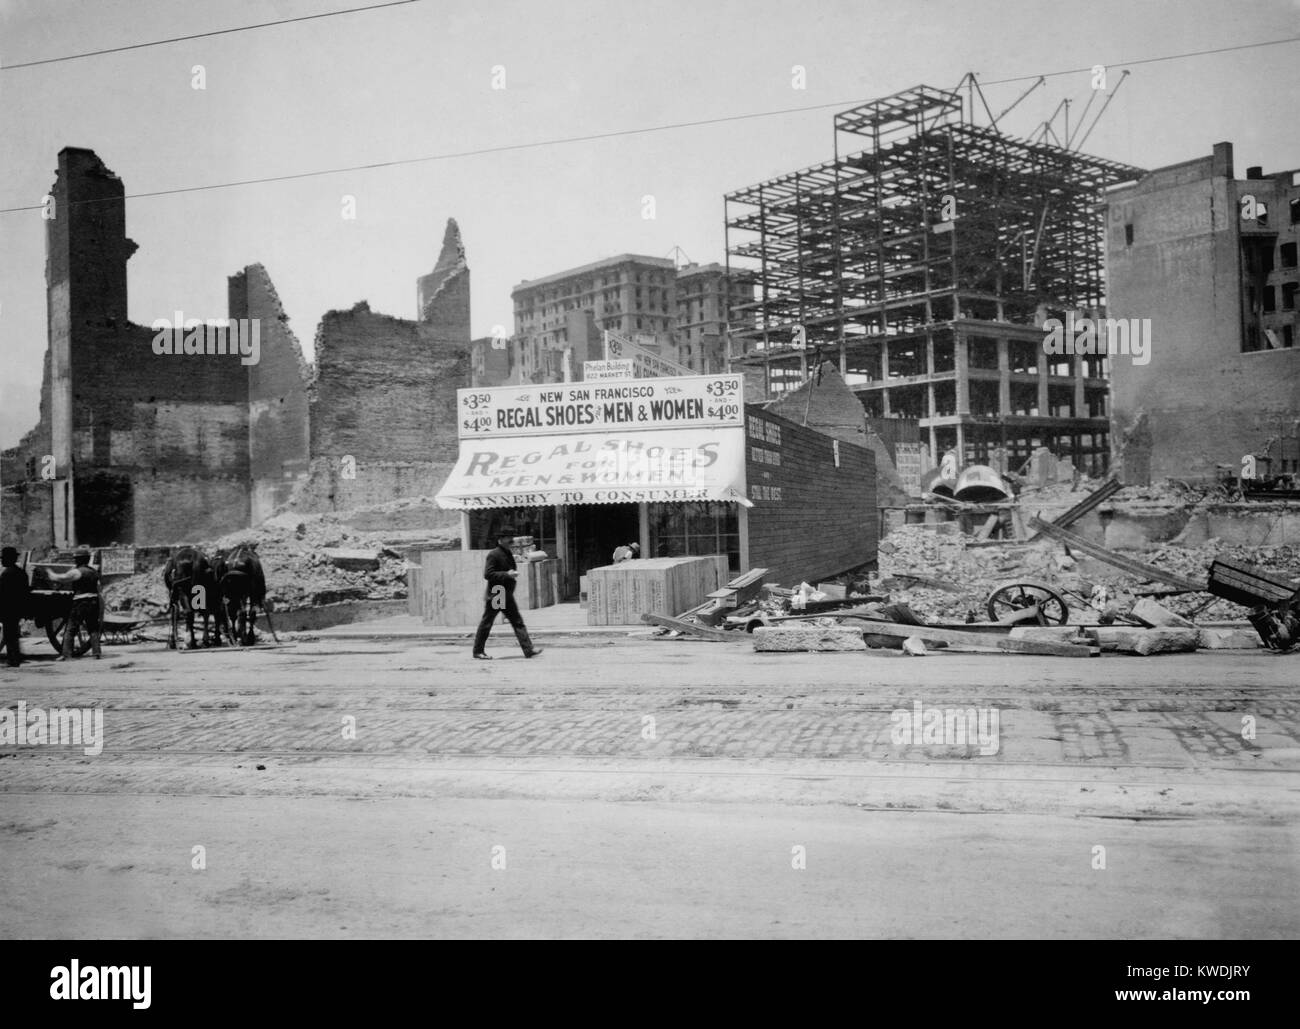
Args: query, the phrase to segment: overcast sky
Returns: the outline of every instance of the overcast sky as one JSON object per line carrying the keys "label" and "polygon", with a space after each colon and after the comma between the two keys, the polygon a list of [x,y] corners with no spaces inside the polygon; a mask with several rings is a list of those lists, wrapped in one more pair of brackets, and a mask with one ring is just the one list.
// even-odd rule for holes
{"label": "overcast sky", "polygon": [[[436,0],[25,68],[11,64],[370,4],[376,0],[0,0],[0,209],[36,205],[52,185],[60,148],[90,147],[133,194],[828,104],[845,106],[921,84],[950,88],[970,69],[987,81],[1106,64],[1112,85],[1127,61],[1300,36],[1300,0],[1107,0],[1079,3],[966,0],[638,0],[636,4],[529,0]],[[227,276],[252,262],[266,265],[309,360],[322,314],[366,299],[375,311],[413,319],[417,276],[432,270],[447,217],[459,220],[471,269],[475,336],[512,324],[510,290],[516,283],[626,251],[664,257],[677,245],[695,262],[724,259],[723,193],[831,157],[832,108],[317,177],[127,200],[127,232],[141,247],[129,262],[130,317],[145,325],[178,309],[188,317],[225,317]],[[1098,155],[1149,169],[1205,155],[1217,140],[1234,142],[1237,176],[1256,163],[1269,172],[1300,168],[1300,43],[1136,65],[1085,148]],[[46,330],[43,223],[37,210],[0,214],[0,446],[11,446],[36,423]],[[1091,93],[1089,72],[1048,78],[1001,126],[1028,135],[1067,96],[1077,117]],[[999,113],[1030,83],[990,85],[989,105]],[[341,218],[342,195],[356,196],[357,219]],[[203,65],[207,89],[192,89],[193,66]],[[642,197],[655,197],[655,219],[642,218]],[[804,66],[806,88],[794,89],[794,65]],[[495,67],[503,67],[505,89],[492,89]]]}

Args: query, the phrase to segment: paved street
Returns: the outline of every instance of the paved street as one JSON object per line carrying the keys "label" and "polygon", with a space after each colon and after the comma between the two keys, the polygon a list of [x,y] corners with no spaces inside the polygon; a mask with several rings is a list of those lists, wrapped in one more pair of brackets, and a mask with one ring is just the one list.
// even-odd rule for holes
{"label": "paved street", "polygon": [[[0,746],[0,877],[7,899],[3,935],[216,937],[497,936],[1283,937],[1299,932],[1300,716],[1297,657],[1245,652],[1082,660],[933,653],[919,660],[891,654],[758,655],[746,647],[682,640],[558,639],[534,662],[498,640],[493,663],[470,661],[467,643],[331,640],[323,636],[257,652],[167,653],[154,644],[106,648],[105,659],[0,670],[0,707],[103,709],[103,752],[80,746]],[[898,727],[921,729],[921,711],[974,709],[996,733],[974,743],[896,742]]]}

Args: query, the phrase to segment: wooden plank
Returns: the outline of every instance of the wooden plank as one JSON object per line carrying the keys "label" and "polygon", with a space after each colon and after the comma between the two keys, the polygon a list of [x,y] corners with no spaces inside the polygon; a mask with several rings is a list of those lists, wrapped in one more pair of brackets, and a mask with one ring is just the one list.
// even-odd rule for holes
{"label": "wooden plank", "polygon": [[1206,583],[1185,578],[1144,563],[1114,553],[1074,533],[1034,516],[1030,519],[1029,526],[1043,534],[1066,544],[1070,547],[1127,572],[1137,578],[1163,582],[1189,592],[1204,592],[1208,588]]}
{"label": "wooden plank", "polygon": [[1000,518],[998,514],[991,514],[986,520],[976,533],[976,538],[980,540],[987,540],[991,534],[994,528],[998,525]]}
{"label": "wooden plank", "polygon": [[[1062,529],[1067,528],[1080,518],[1088,513],[1122,488],[1118,480],[1112,476],[1096,490],[1083,500],[1052,521],[1052,524]],[[1031,539],[1036,538],[1037,532]]]}
{"label": "wooden plank", "polygon": [[730,631],[720,630],[698,625],[691,622],[666,616],[646,613],[641,616],[641,620],[647,624],[665,627],[690,635],[717,642],[750,642],[749,634],[739,630]]}

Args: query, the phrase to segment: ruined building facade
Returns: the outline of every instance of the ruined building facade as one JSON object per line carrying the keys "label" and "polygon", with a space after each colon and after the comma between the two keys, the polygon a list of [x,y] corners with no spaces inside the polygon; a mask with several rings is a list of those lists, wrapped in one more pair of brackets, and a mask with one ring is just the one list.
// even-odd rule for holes
{"label": "ruined building facade", "polygon": [[1151,360],[1143,366],[1118,359],[1112,371],[1115,462],[1126,483],[1141,484],[1167,477],[1214,479],[1220,466],[1236,474],[1245,455],[1268,456],[1257,475],[1300,471],[1300,232],[1300,170],[1263,175],[1261,168],[1248,168],[1245,179],[1234,178],[1232,144],[1217,143],[1209,156],[1152,171],[1135,184],[1110,192],[1106,240],[1110,311],[1115,317],[1151,320]]}
{"label": "ruined building facade", "polygon": [[[132,324],[127,317],[127,262],[137,245],[126,236],[124,186],[92,150],[68,147],[60,152],[47,238],[48,343],[38,425],[2,457],[4,542],[26,547],[170,543],[210,538],[256,524],[285,507],[304,512],[372,505],[436,491],[444,463],[455,459],[454,390],[468,384],[469,283],[458,231],[451,222],[435,273],[420,280],[421,319],[413,323],[371,314],[365,305],[325,316],[317,336],[317,368],[309,368],[265,268],[251,264],[228,280],[228,319],[258,323],[258,359],[250,364],[237,353],[156,353],[157,328]],[[355,476],[338,485],[345,455]]]}

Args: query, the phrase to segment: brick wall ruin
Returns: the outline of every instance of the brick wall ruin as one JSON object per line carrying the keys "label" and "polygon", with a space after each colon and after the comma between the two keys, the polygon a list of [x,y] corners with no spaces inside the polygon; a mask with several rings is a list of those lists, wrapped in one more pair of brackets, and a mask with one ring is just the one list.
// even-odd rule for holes
{"label": "brick wall ruin", "polygon": [[[347,311],[331,311],[322,318],[316,337],[315,377],[310,388],[310,475],[293,499],[293,509],[305,512],[350,510],[418,497],[432,498],[444,483],[457,459],[456,390],[471,385],[469,275],[456,222],[449,221],[435,271],[418,279],[419,322],[374,313],[364,301]],[[430,529],[458,523],[457,515],[441,511],[430,502]]]}
{"label": "brick wall ruin", "polygon": [[[38,549],[54,544],[165,544],[216,537],[259,522],[290,505],[305,512],[347,509],[436,494],[457,456],[455,390],[469,384],[469,273],[457,225],[449,220],[435,270],[418,280],[419,322],[372,314],[366,304],[326,315],[317,334],[317,367],[309,368],[270,278],[262,265],[250,265],[228,279],[228,319],[258,325],[259,357],[246,365],[238,353],[156,353],[155,331],[127,319],[127,262],[137,245],[125,236],[125,186],[91,150],[62,149],[54,188],[55,216],[47,222],[48,347],[39,424],[1,458],[4,542]],[[356,477],[345,476],[344,456],[355,462]],[[175,312],[159,311],[158,318],[172,320]]]}

